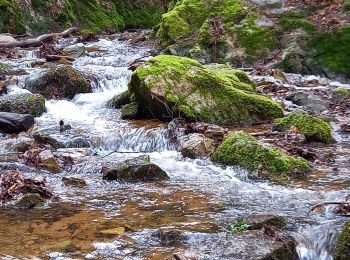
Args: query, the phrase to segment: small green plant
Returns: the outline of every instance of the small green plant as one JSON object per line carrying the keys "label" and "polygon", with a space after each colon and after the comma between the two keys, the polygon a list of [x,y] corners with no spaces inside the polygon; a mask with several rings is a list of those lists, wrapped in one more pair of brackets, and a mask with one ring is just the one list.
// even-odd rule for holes
{"label": "small green plant", "polygon": [[237,219],[235,224],[231,224],[228,226],[228,230],[233,233],[239,233],[245,231],[249,229],[250,225],[246,224],[243,219]]}

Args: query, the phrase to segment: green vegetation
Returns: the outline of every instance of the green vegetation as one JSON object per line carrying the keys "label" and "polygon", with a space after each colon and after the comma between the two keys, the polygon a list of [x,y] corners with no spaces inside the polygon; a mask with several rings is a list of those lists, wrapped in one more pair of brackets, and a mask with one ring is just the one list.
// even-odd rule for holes
{"label": "green vegetation", "polygon": [[233,233],[238,233],[248,230],[250,227],[250,225],[246,224],[243,219],[237,219],[235,224],[231,224],[228,226],[228,230]]}
{"label": "green vegetation", "polygon": [[346,223],[343,229],[343,230],[338,237],[336,248],[335,257],[334,259],[337,260],[345,260],[349,259],[350,243],[350,221]]}
{"label": "green vegetation", "polygon": [[25,22],[22,10],[20,8],[15,0],[0,0],[0,32],[8,32],[17,34],[21,34],[25,33]]}
{"label": "green vegetation", "polygon": [[296,127],[302,134],[304,134],[307,141],[318,141],[327,143],[333,141],[332,130],[330,124],[319,117],[315,117],[308,115],[302,111],[295,111],[286,117],[274,120],[276,124],[275,129],[279,131],[284,131],[288,130],[292,126]]}
{"label": "green vegetation", "polygon": [[282,177],[296,177],[306,174],[310,169],[310,165],[306,160],[290,156],[277,149],[265,144],[260,143],[253,137],[242,131],[236,132],[229,135],[217,149],[211,157],[212,161],[226,165],[235,165],[243,167],[249,171],[256,172],[263,178],[275,180]]}
{"label": "green vegetation", "polygon": [[129,86],[129,90],[135,94],[136,100],[147,115],[151,111],[151,115],[160,118],[177,116],[179,113],[186,118],[193,120],[197,120],[225,125],[249,124],[254,120],[270,120],[283,116],[283,112],[281,106],[267,97],[257,95],[255,92],[255,85],[244,72],[230,69],[224,66],[204,66],[192,59],[174,56],[164,55],[159,55],[140,67],[133,74]]}

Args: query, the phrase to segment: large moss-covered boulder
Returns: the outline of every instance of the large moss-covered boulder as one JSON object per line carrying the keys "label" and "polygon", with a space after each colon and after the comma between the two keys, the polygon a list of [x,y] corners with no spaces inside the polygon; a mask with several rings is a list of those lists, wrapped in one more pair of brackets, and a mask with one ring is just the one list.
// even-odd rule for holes
{"label": "large moss-covered boulder", "polygon": [[162,119],[169,119],[177,117],[180,115],[190,120],[195,120],[224,125],[236,125],[248,124],[255,121],[260,121],[269,120],[283,116],[282,107],[278,104],[270,99],[256,94],[254,84],[244,72],[236,70],[230,69],[224,66],[204,66],[192,59],[174,56],[165,55],[161,55],[151,59],[145,64],[139,67],[132,75],[129,85],[129,89],[135,96],[135,98],[139,105],[139,111],[142,115]]}
{"label": "large moss-covered boulder", "polygon": [[350,245],[350,221],[346,223],[342,231],[338,237],[336,248],[335,256],[334,259],[337,260],[345,260],[349,259]]}
{"label": "large moss-covered boulder", "polygon": [[281,177],[295,177],[302,176],[310,170],[310,165],[306,160],[290,156],[280,150],[259,142],[252,136],[242,131],[236,132],[229,135],[217,149],[211,157],[212,161],[226,165],[236,165],[244,168],[251,172],[257,172],[260,178],[277,179]]}
{"label": "large moss-covered boulder", "polygon": [[64,98],[72,99],[76,94],[81,93],[88,93],[92,91],[91,85],[87,79],[78,71],[69,66],[62,65],[49,69],[45,74],[38,78],[27,82],[25,88],[29,90],[33,93],[41,94],[47,98],[51,99]]}
{"label": "large moss-covered boulder", "polygon": [[38,94],[31,94],[27,93],[25,94],[21,94],[1,96],[0,99],[0,111],[3,112],[7,112],[25,114],[29,114],[35,116],[35,117],[39,116],[45,112],[45,99],[42,95]]}
{"label": "large moss-covered boulder", "polygon": [[333,141],[332,133],[332,129],[329,123],[325,121],[320,117],[311,116],[302,111],[298,110],[290,114],[286,117],[277,119],[275,121],[276,124],[274,128],[279,131],[285,131],[292,127],[297,127],[298,131],[305,135],[306,141],[318,141],[327,143]]}

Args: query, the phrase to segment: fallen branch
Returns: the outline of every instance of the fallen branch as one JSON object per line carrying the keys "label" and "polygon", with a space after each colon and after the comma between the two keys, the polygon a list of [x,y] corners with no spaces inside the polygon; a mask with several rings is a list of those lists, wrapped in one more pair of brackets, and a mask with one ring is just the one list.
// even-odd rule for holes
{"label": "fallen branch", "polygon": [[31,47],[40,46],[45,42],[50,42],[54,40],[59,38],[63,38],[67,37],[73,33],[77,32],[79,28],[73,27],[72,27],[60,33],[56,33],[46,34],[39,36],[33,39],[28,39],[26,40],[13,42],[5,43],[0,44],[0,48],[7,48],[20,47],[24,48]]}

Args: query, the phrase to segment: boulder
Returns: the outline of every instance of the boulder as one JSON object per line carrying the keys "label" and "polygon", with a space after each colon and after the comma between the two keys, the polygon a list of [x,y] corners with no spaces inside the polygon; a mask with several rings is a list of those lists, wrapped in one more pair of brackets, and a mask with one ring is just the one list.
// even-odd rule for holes
{"label": "boulder", "polygon": [[278,131],[286,131],[292,127],[296,127],[298,132],[302,133],[305,137],[307,141],[316,141],[328,143],[334,140],[332,136],[332,129],[330,124],[322,119],[321,117],[317,117],[311,116],[300,110],[296,110],[284,118],[276,119],[274,129]]}
{"label": "boulder", "polygon": [[64,148],[66,147],[63,142],[57,140],[53,137],[48,134],[49,133],[37,131],[32,134],[32,135],[36,143],[37,142],[39,144],[47,144],[54,148],[56,150],[60,148]]}
{"label": "boulder", "polygon": [[138,117],[139,107],[139,106],[137,102],[132,102],[132,103],[124,105],[121,110],[121,118],[124,119],[136,119]]}
{"label": "boulder", "polygon": [[214,152],[216,147],[215,145],[215,141],[212,139],[208,138],[201,134],[193,133],[195,134],[190,134],[186,136],[180,137],[178,140],[180,144],[180,149],[181,153],[184,157],[188,157],[193,159],[198,158],[207,158]]}
{"label": "boulder", "polygon": [[217,141],[222,141],[226,132],[227,131],[223,128],[219,126],[210,124],[210,125],[207,126],[207,128],[204,133],[205,137],[213,139]]}
{"label": "boulder", "polygon": [[1,81],[0,79],[0,95],[6,94],[7,92],[7,87],[5,83],[5,81]]}
{"label": "boulder", "polygon": [[7,112],[23,114],[29,114],[34,116],[37,117],[41,115],[45,112],[45,99],[42,95],[38,94],[34,94],[26,93],[24,94],[9,95],[1,96],[0,99],[0,111],[3,112]]}
{"label": "boulder", "polygon": [[32,93],[41,94],[49,99],[65,98],[72,99],[76,94],[81,93],[90,93],[92,90],[90,82],[85,78],[83,74],[69,66],[61,65],[50,69],[41,76],[26,83],[25,88],[31,91]]}
{"label": "boulder", "polygon": [[236,165],[244,168],[248,170],[253,177],[253,173],[257,173],[259,178],[277,180],[280,178],[286,178],[303,176],[310,171],[310,165],[306,160],[288,155],[280,150],[269,145],[258,142],[254,137],[242,131],[238,131],[230,134],[216,150],[211,157],[211,161],[227,165]]}
{"label": "boulder", "polygon": [[0,34],[0,44],[4,44],[17,42],[17,40],[11,36],[6,34]]}
{"label": "boulder", "polygon": [[344,226],[343,230],[342,231],[339,235],[337,241],[336,247],[334,260],[347,260],[349,259],[350,245],[350,221],[348,221]]}
{"label": "boulder", "polygon": [[21,132],[27,131],[33,127],[35,122],[35,121],[33,116],[28,114],[20,114],[4,112],[0,112],[0,132],[8,134],[17,134]]}
{"label": "boulder", "polygon": [[329,104],[320,97],[320,96],[301,91],[290,94],[285,99],[290,100],[295,104],[303,107],[303,109],[311,113],[319,115],[319,114],[328,109]]}
{"label": "boulder", "polygon": [[267,97],[257,95],[255,92],[255,85],[244,72],[231,69],[226,66],[203,66],[196,61],[188,58],[164,55],[159,55],[138,68],[132,75],[129,85],[129,89],[135,96],[135,98],[139,105],[139,113],[143,116],[169,120],[180,115],[190,120],[196,121],[200,121],[222,125],[242,125],[271,120],[283,116],[283,111],[281,106]]}
{"label": "boulder", "polygon": [[58,173],[60,170],[60,166],[52,152],[49,150],[43,150],[39,155],[40,162],[43,167],[49,171],[53,173]]}
{"label": "boulder", "polygon": [[127,160],[119,164],[115,167],[107,169],[103,171],[103,179],[108,180],[113,180],[131,182],[143,182],[156,181],[169,180],[167,173],[158,166],[154,164],[150,163],[150,159],[149,156],[141,156],[131,159]]}

